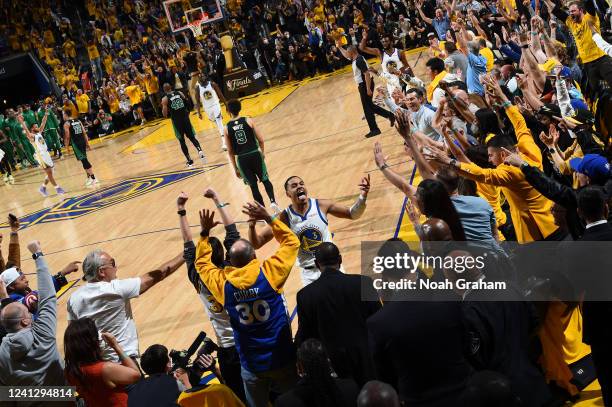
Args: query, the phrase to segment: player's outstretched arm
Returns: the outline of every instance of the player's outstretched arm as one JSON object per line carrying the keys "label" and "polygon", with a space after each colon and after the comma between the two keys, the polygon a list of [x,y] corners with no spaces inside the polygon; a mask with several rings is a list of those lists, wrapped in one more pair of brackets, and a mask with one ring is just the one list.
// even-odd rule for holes
{"label": "player's outstretched arm", "polygon": [[365,210],[367,197],[370,187],[370,177],[368,173],[368,176],[362,178],[359,185],[360,193],[355,202],[350,207],[338,204],[337,202],[330,200],[319,200],[319,207],[324,213],[332,215],[339,218],[352,219],[357,219],[361,217]]}

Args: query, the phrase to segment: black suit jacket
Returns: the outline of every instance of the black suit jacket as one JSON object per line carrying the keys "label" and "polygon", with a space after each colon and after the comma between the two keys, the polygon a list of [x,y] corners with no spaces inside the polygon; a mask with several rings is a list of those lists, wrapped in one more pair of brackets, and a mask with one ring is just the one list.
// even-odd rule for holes
{"label": "black suit jacket", "polygon": [[461,319],[461,302],[423,301],[390,301],[376,314],[367,320],[367,324],[370,336],[370,343],[378,379],[391,384],[395,387],[407,407],[444,407],[458,405],[458,400],[472,371],[471,367],[464,356],[465,337]]}
{"label": "black suit jacket", "polygon": [[[610,278],[612,259],[603,245],[595,245],[593,251],[596,253],[588,253],[578,256],[578,259],[588,259],[590,264],[596,263],[599,267],[592,267],[588,266],[578,269],[574,267],[574,272],[588,273],[587,278],[582,280],[586,287],[583,308],[583,342],[590,344],[596,343],[609,345],[612,341],[612,302],[596,301],[589,301],[589,297],[593,295],[593,291],[598,289],[605,290],[597,293],[598,297],[607,296],[610,291]],[[612,224],[609,222],[591,227],[585,230],[581,241],[612,241]],[[581,249],[588,250],[586,247]]]}
{"label": "black suit jacket", "polygon": [[323,271],[320,278],[302,289],[297,293],[298,327],[296,342],[298,346],[308,338],[316,338],[322,342],[339,377],[353,377],[360,386],[374,377],[373,367],[369,350],[366,320],[381,308],[381,303],[377,301],[362,301],[362,288],[367,291],[368,298],[378,298],[369,277],[357,275],[345,274],[339,271],[327,269]]}

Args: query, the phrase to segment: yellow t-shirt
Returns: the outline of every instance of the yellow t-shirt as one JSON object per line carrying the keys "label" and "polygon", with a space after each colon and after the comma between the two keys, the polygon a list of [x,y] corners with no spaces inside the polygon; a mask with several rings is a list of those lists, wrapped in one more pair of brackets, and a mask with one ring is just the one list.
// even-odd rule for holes
{"label": "yellow t-shirt", "polygon": [[488,48],[486,47],[481,49],[478,53],[486,58],[486,66],[487,72],[491,71],[494,65],[494,60],[495,60],[493,52]]}
{"label": "yellow t-shirt", "polygon": [[62,46],[64,51],[65,55],[71,58],[76,58],[76,46],[73,40],[66,40]]}
{"label": "yellow t-shirt", "polygon": [[107,74],[112,74],[113,72],[113,68],[112,64],[113,60],[110,54],[106,54],[103,59],[103,62],[104,68]]}
{"label": "yellow t-shirt", "polygon": [[137,85],[132,85],[125,88],[125,92],[127,95],[132,105],[135,105],[141,102],[142,98],[140,87]]}
{"label": "yellow t-shirt", "polygon": [[230,388],[222,384],[211,384],[201,389],[191,390],[186,391],[180,394],[177,403],[182,407],[215,407],[219,406],[228,407],[244,407],[244,405],[238,397],[234,394]]}
{"label": "yellow t-shirt", "polygon": [[78,112],[73,102],[71,101],[67,101],[68,104],[64,104],[63,106],[63,110],[66,111],[71,118],[77,118],[78,116]]}
{"label": "yellow t-shirt", "polygon": [[119,27],[113,34],[113,39],[117,42],[122,42],[124,38],[124,36],[123,32]]}
{"label": "yellow t-shirt", "polygon": [[89,109],[88,103],[90,99],[87,94],[83,93],[84,94],[78,95],[76,96],[76,100],[78,109],[78,113],[84,114],[88,113]]}
{"label": "yellow t-shirt", "polygon": [[598,16],[593,16],[587,13],[585,13],[580,23],[576,23],[569,15],[565,22],[567,26],[574,36],[579,55],[583,64],[593,61],[607,54],[599,48],[593,40],[591,31],[588,22],[590,21],[598,32],[600,29],[600,22]]}
{"label": "yellow t-shirt", "polygon": [[119,102],[116,98],[112,98],[114,99],[108,101],[108,104],[111,115],[112,114],[117,113],[115,112],[119,111]]}
{"label": "yellow t-shirt", "polygon": [[340,41],[340,44],[344,46],[345,45],[347,45],[347,40],[345,35],[343,34],[345,33],[343,28],[339,27],[337,29],[333,30],[330,31],[330,35],[334,41],[335,42]]}
{"label": "yellow t-shirt", "polygon": [[55,39],[52,31],[50,30],[46,30],[43,34],[45,43],[48,45],[54,45],[55,43]]}
{"label": "yellow t-shirt", "polygon": [[147,77],[144,78],[145,88],[148,95],[154,94],[158,92],[159,90],[159,82],[156,76],[155,75],[151,75],[148,79]]}
{"label": "yellow t-shirt", "polygon": [[88,44],[87,46],[87,50],[89,57],[90,60],[93,60],[100,57],[100,55],[96,45],[94,44]]}

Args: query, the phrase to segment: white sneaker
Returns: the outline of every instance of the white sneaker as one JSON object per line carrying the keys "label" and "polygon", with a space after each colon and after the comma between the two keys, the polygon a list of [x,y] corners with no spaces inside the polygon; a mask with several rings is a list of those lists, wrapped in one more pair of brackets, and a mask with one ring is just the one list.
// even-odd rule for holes
{"label": "white sneaker", "polygon": [[5,184],[9,184],[9,178],[8,174],[5,174],[3,178],[3,180]]}
{"label": "white sneaker", "polygon": [[207,159],[203,151],[201,150],[197,153],[199,153],[199,156],[202,161],[203,164],[206,164],[207,163]]}
{"label": "white sneaker", "polygon": [[16,184],[15,183],[15,179],[11,174],[8,178],[9,183],[12,185]]}
{"label": "white sneaker", "polygon": [[85,186],[88,187],[88,188],[93,186],[94,182],[94,180],[88,177],[86,182]]}
{"label": "white sneaker", "polygon": [[93,185],[95,186],[99,186],[100,183],[98,179],[96,177],[93,181]]}
{"label": "white sneaker", "polygon": [[186,162],[186,167],[189,168],[193,168],[194,166],[193,160],[190,160]]}
{"label": "white sneaker", "polygon": [[270,207],[273,211],[275,215],[276,215],[282,212],[282,210],[278,205],[276,202],[271,202],[270,205]]}

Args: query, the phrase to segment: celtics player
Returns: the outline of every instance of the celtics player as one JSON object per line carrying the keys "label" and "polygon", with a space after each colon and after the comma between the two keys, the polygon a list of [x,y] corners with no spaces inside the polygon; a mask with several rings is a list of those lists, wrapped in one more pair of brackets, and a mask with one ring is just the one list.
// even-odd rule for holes
{"label": "celtics player", "polygon": [[252,119],[240,116],[241,104],[239,100],[233,99],[226,103],[227,109],[231,116],[231,118],[226,127],[224,136],[226,141],[230,162],[237,177],[242,178],[245,183],[250,187],[254,200],[264,206],[263,198],[257,186],[258,180],[263,183],[267,194],[270,200],[272,209],[276,212],[280,212],[280,209],[276,203],[275,199],[273,186],[269,179],[265,162],[264,141],[262,135],[258,132]]}
{"label": "celtics player", "polygon": [[36,111],[37,121],[40,127],[44,116],[47,115],[46,126],[44,132],[44,138],[49,151],[53,151],[55,157],[59,159],[62,158],[61,144],[59,134],[59,120],[57,116],[54,112],[51,104],[52,100],[47,98],[44,104]]}
{"label": "celtics player", "polygon": [[[291,200],[289,207],[280,213],[279,219],[290,227],[300,240],[300,250],[298,254],[297,263],[301,270],[302,283],[305,286],[318,279],[321,273],[315,265],[315,250],[322,242],[332,242],[332,235],[328,226],[328,216],[331,215],[335,217],[349,219],[359,219],[365,211],[367,197],[370,187],[370,175],[363,177],[359,186],[361,192],[352,206],[348,207],[331,200],[310,198],[304,182],[299,176],[291,176],[284,183],[286,194]],[[267,226],[257,232],[255,222],[249,222],[249,239],[257,250],[273,238],[272,229]]]}
{"label": "celtics player", "polygon": [[202,106],[210,121],[216,122],[216,124],[222,140],[222,150],[225,151],[227,150],[224,134],[224,128],[220,102],[222,102],[227,105],[227,102],[221,90],[216,83],[210,81],[209,77],[205,73],[201,73],[196,88],[199,96],[197,99],[196,107],[198,116],[200,120],[202,119],[201,108]]}
{"label": "celtics player", "polygon": [[8,109],[7,112],[8,119],[4,122],[5,129],[9,137],[13,142],[16,147],[22,167],[25,168],[28,163],[33,166],[38,166],[38,163],[34,157],[35,150],[23,131],[22,127],[17,118],[18,113],[12,109]]}
{"label": "celtics player", "polygon": [[172,91],[172,86],[168,83],[164,83],[163,88],[165,94],[161,101],[162,107],[162,112],[164,117],[170,116],[176,136],[179,141],[181,149],[187,160],[186,166],[189,168],[193,167],[193,161],[190,156],[188,148],[185,141],[186,136],[196,148],[200,157],[204,164],[206,163],[206,158],[198,141],[195,136],[195,132],[189,118],[189,112],[186,105],[187,100],[185,96],[181,91]]}
{"label": "celtics player", "polygon": [[86,131],[84,126],[80,120],[70,118],[68,111],[64,109],[63,113],[64,127],[64,142],[67,151],[71,145],[72,146],[77,160],[80,161],[87,175],[86,187],[93,187],[99,184],[99,183],[94,174],[92,166],[87,157],[87,151],[90,147]]}

